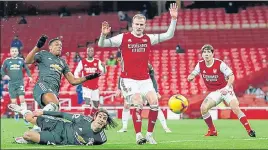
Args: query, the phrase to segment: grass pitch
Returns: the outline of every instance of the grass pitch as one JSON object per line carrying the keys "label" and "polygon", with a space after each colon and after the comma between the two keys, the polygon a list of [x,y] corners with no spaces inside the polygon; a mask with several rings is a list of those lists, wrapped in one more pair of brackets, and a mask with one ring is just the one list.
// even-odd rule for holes
{"label": "grass pitch", "polygon": [[[1,118],[1,149],[71,149],[139,149],[268,149],[268,120],[249,120],[250,124],[256,132],[257,138],[252,138],[248,136],[244,128],[240,123],[239,120],[216,120],[214,122],[218,131],[218,137],[206,137],[202,136],[207,132],[207,128],[203,120],[199,119],[169,120],[167,121],[168,125],[172,131],[172,133],[165,133],[159,122],[157,122],[154,135],[155,138],[158,143],[157,145],[151,145],[147,144],[143,145],[137,145],[135,142],[135,136],[132,121],[129,121],[128,132],[124,133],[117,133],[116,131],[120,129],[121,125],[116,129],[111,129],[106,131],[108,141],[104,145],[98,146],[67,146],[59,145],[53,146],[49,145],[27,144],[18,144],[14,143],[14,137],[21,136],[28,129],[21,118],[19,122],[17,122],[13,119],[5,119]],[[146,134],[147,124],[147,120],[143,119],[143,133]],[[120,125],[122,120],[117,120]]]}

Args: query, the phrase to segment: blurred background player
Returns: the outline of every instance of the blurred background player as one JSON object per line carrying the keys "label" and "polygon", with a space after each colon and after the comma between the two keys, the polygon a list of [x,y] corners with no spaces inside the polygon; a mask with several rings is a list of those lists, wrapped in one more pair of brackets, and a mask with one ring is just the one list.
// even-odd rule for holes
{"label": "blurred background player", "polygon": [[[158,99],[151,80],[149,76],[148,71],[149,54],[151,49],[151,46],[170,39],[174,36],[178,14],[178,6],[174,3],[170,5],[171,23],[166,33],[158,34],[143,34],[146,26],[146,18],[143,14],[138,14],[133,17],[132,27],[133,31],[121,34],[108,39],[105,37],[110,33],[111,29],[108,23],[104,21],[102,24],[102,31],[98,42],[98,46],[103,47],[120,47],[122,54],[122,65],[121,78],[120,85],[124,96],[130,104],[134,104],[135,110],[132,116],[134,126],[136,134],[136,140],[137,144],[143,144],[147,141],[151,144],[157,144],[152,134],[158,114]],[[142,122],[141,113],[143,105],[143,101],[142,96],[145,96],[149,103],[151,108],[149,113],[148,128],[146,135],[146,138],[144,138],[141,132],[141,128]]]}
{"label": "blurred background player", "polygon": [[[106,73],[106,69],[105,65],[99,60],[100,59],[94,58],[94,47],[90,46],[87,49],[87,58],[83,59],[80,61],[79,61],[78,65],[75,70],[74,75],[77,78],[79,78],[80,72],[82,76],[97,73]],[[91,111],[90,115],[93,116],[96,111],[98,110],[99,104],[99,99],[100,93],[98,88],[99,88],[98,84],[99,78],[94,78],[96,79],[93,79],[83,83],[82,86],[83,97],[85,101],[85,115],[89,115],[88,111],[91,104]]]}
{"label": "blurred background player", "polygon": [[[75,78],[71,72],[65,60],[61,58],[62,46],[62,42],[57,38],[50,40],[48,44],[50,52],[45,50],[40,51],[44,45],[48,36],[42,35],[38,41],[36,46],[33,49],[27,56],[25,60],[27,64],[37,63],[39,72],[38,80],[34,87],[33,91],[33,95],[35,100],[41,108],[45,111],[59,111],[59,101],[58,97],[60,86],[61,79],[62,73],[71,85],[77,85],[89,80],[99,77],[101,75],[98,73],[92,74],[83,76],[85,77]],[[34,126],[34,129],[38,129],[38,127]]]}
{"label": "blurred background player", "polygon": [[[17,47],[11,47],[10,50],[10,55],[12,56],[6,59],[5,60],[1,68],[1,74],[4,80],[9,80],[8,87],[9,94],[11,99],[11,103],[16,104],[17,104],[17,98],[19,98],[20,102],[22,108],[26,110],[27,108],[27,103],[26,103],[24,98],[25,92],[24,86],[23,67],[26,71],[30,82],[32,82],[32,79],[30,71],[28,67],[25,63],[23,59],[23,58],[18,57],[19,51]],[[16,113],[15,113],[14,117],[17,121],[19,119],[19,115]]]}
{"label": "blurred background player", "polygon": [[204,60],[199,61],[195,68],[192,72],[188,77],[188,81],[192,81],[198,74],[201,74],[206,86],[211,93],[207,96],[201,105],[201,113],[208,127],[208,133],[204,136],[217,136],[217,131],[214,125],[209,111],[211,108],[216,106],[224,100],[228,104],[232,110],[237,116],[242,124],[245,128],[247,132],[250,137],[255,137],[255,131],[251,129],[250,125],[244,113],[240,110],[239,106],[239,102],[234,92],[233,87],[234,79],[234,75],[231,69],[222,61],[218,59],[214,58],[214,50],[212,46],[206,43],[201,49],[202,53],[202,57]]}
{"label": "blurred background player", "polygon": [[[93,116],[86,116],[78,114],[72,114],[60,112],[50,111],[46,111],[40,110],[33,113],[31,111],[22,109],[21,107],[15,104],[10,104],[12,105],[7,106],[14,111],[21,113],[24,116],[25,120],[33,124],[37,125],[41,127],[41,132],[31,131],[26,131],[23,136],[24,137],[19,137],[15,138],[15,142],[20,144],[35,143],[46,145],[85,145],[89,146],[94,145],[102,145],[107,141],[107,137],[103,129],[108,129],[108,125],[111,128],[115,128],[117,125],[115,121],[110,117],[108,113],[105,109],[101,109]],[[65,119],[72,122],[67,122],[62,119]]]}
{"label": "blurred background player", "polygon": [[[130,104],[128,104],[125,100],[122,114],[122,128],[118,131],[116,132],[127,132],[128,121],[130,114]],[[161,98],[161,96],[158,91],[158,87],[154,74],[154,70],[151,64],[148,64],[149,74],[151,79],[153,83],[154,88],[157,94],[158,100],[162,99]],[[162,110],[159,107],[158,112],[158,117],[157,117],[161,124],[166,133],[168,133],[172,131],[168,128],[165,117]],[[117,96],[121,94],[120,83],[120,79],[119,77],[118,87]],[[145,101],[145,105],[149,105],[146,99]]]}

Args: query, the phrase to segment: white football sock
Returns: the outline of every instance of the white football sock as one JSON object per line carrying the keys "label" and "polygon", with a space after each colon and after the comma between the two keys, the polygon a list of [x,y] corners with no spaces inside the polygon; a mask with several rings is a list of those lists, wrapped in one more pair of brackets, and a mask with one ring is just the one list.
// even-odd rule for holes
{"label": "white football sock", "polygon": [[130,113],[130,109],[123,108],[122,115],[122,120],[123,128],[126,129],[127,129],[128,121]]}
{"label": "white football sock", "polygon": [[161,124],[164,129],[167,128],[166,120],[162,110],[159,108],[158,111],[158,117],[157,117]]}
{"label": "white football sock", "polygon": [[27,103],[25,102],[21,102],[21,106],[23,110],[27,110]]}

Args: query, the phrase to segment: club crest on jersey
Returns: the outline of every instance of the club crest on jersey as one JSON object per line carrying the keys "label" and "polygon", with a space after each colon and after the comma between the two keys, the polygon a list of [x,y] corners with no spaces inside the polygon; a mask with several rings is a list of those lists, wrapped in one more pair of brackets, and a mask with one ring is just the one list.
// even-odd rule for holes
{"label": "club crest on jersey", "polygon": [[97,66],[97,63],[94,63],[94,66]]}
{"label": "club crest on jersey", "polygon": [[204,71],[203,69],[203,74],[206,73],[205,69]]}
{"label": "club crest on jersey", "polygon": [[132,40],[130,39],[128,39],[128,42],[132,42]]}
{"label": "club crest on jersey", "polygon": [[217,69],[213,69],[213,73],[216,74],[217,73]]}

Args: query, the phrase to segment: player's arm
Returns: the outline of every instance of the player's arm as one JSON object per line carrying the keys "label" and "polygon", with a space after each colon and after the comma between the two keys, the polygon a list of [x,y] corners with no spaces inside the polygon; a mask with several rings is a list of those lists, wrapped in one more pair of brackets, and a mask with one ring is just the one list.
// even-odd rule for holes
{"label": "player's arm", "polygon": [[24,62],[23,65],[23,66],[26,71],[26,72],[28,76],[28,77],[32,77],[30,71],[28,67]]}
{"label": "player's arm", "polygon": [[192,80],[193,82],[193,79],[200,73],[200,69],[199,64],[198,62],[194,69],[188,77],[187,80],[191,82]]}
{"label": "player's arm", "polygon": [[65,61],[64,60],[64,64],[65,68],[63,69],[63,73],[65,77],[68,81],[70,84],[74,85],[78,85],[88,80],[90,80],[96,78],[100,76],[100,73],[96,73],[88,75],[81,77],[76,78],[71,72],[69,68],[69,67]]}
{"label": "player's arm", "polygon": [[6,74],[6,70],[7,66],[6,64],[6,60],[5,60],[2,65],[1,70],[1,75],[3,78]]}
{"label": "player's arm", "polygon": [[151,44],[154,45],[164,41],[171,39],[174,35],[174,34],[176,27],[178,12],[178,8],[176,4],[174,3],[172,4],[170,4],[170,9],[169,9],[171,17],[171,22],[168,29],[165,33],[157,34],[148,34],[149,38],[150,36]]}
{"label": "player's arm", "polygon": [[91,80],[96,78],[100,76],[100,73],[96,73],[84,76],[84,77],[75,78],[73,74],[71,72],[67,72],[69,73],[64,74],[65,78],[67,79],[70,84],[74,85],[78,85],[88,80]]}
{"label": "player's arm", "polygon": [[122,42],[123,34],[120,34],[111,38],[107,39],[106,40],[106,36],[110,33],[111,29],[111,26],[110,28],[108,22],[104,21],[102,24],[102,31],[98,42],[98,46],[101,47],[120,47],[120,46]]}
{"label": "player's arm", "polygon": [[38,57],[35,57],[36,53],[37,53],[39,52],[41,47],[43,47],[48,37],[46,35],[42,35],[39,39],[36,45],[28,55],[26,56],[25,61],[26,64],[31,64],[35,62],[36,60],[38,63],[38,59],[35,59]]}
{"label": "player's arm", "polygon": [[75,78],[79,78],[79,75],[82,70],[83,66],[82,65],[82,61],[80,60],[74,72],[74,76]]}
{"label": "player's arm", "polygon": [[104,75],[107,71],[105,64],[103,64],[99,59],[98,66],[99,69]]}
{"label": "player's arm", "polygon": [[220,66],[220,71],[224,74],[227,79],[227,87],[232,89],[233,88],[233,84],[235,79],[234,75],[232,71],[228,66],[226,63],[222,62]]}

